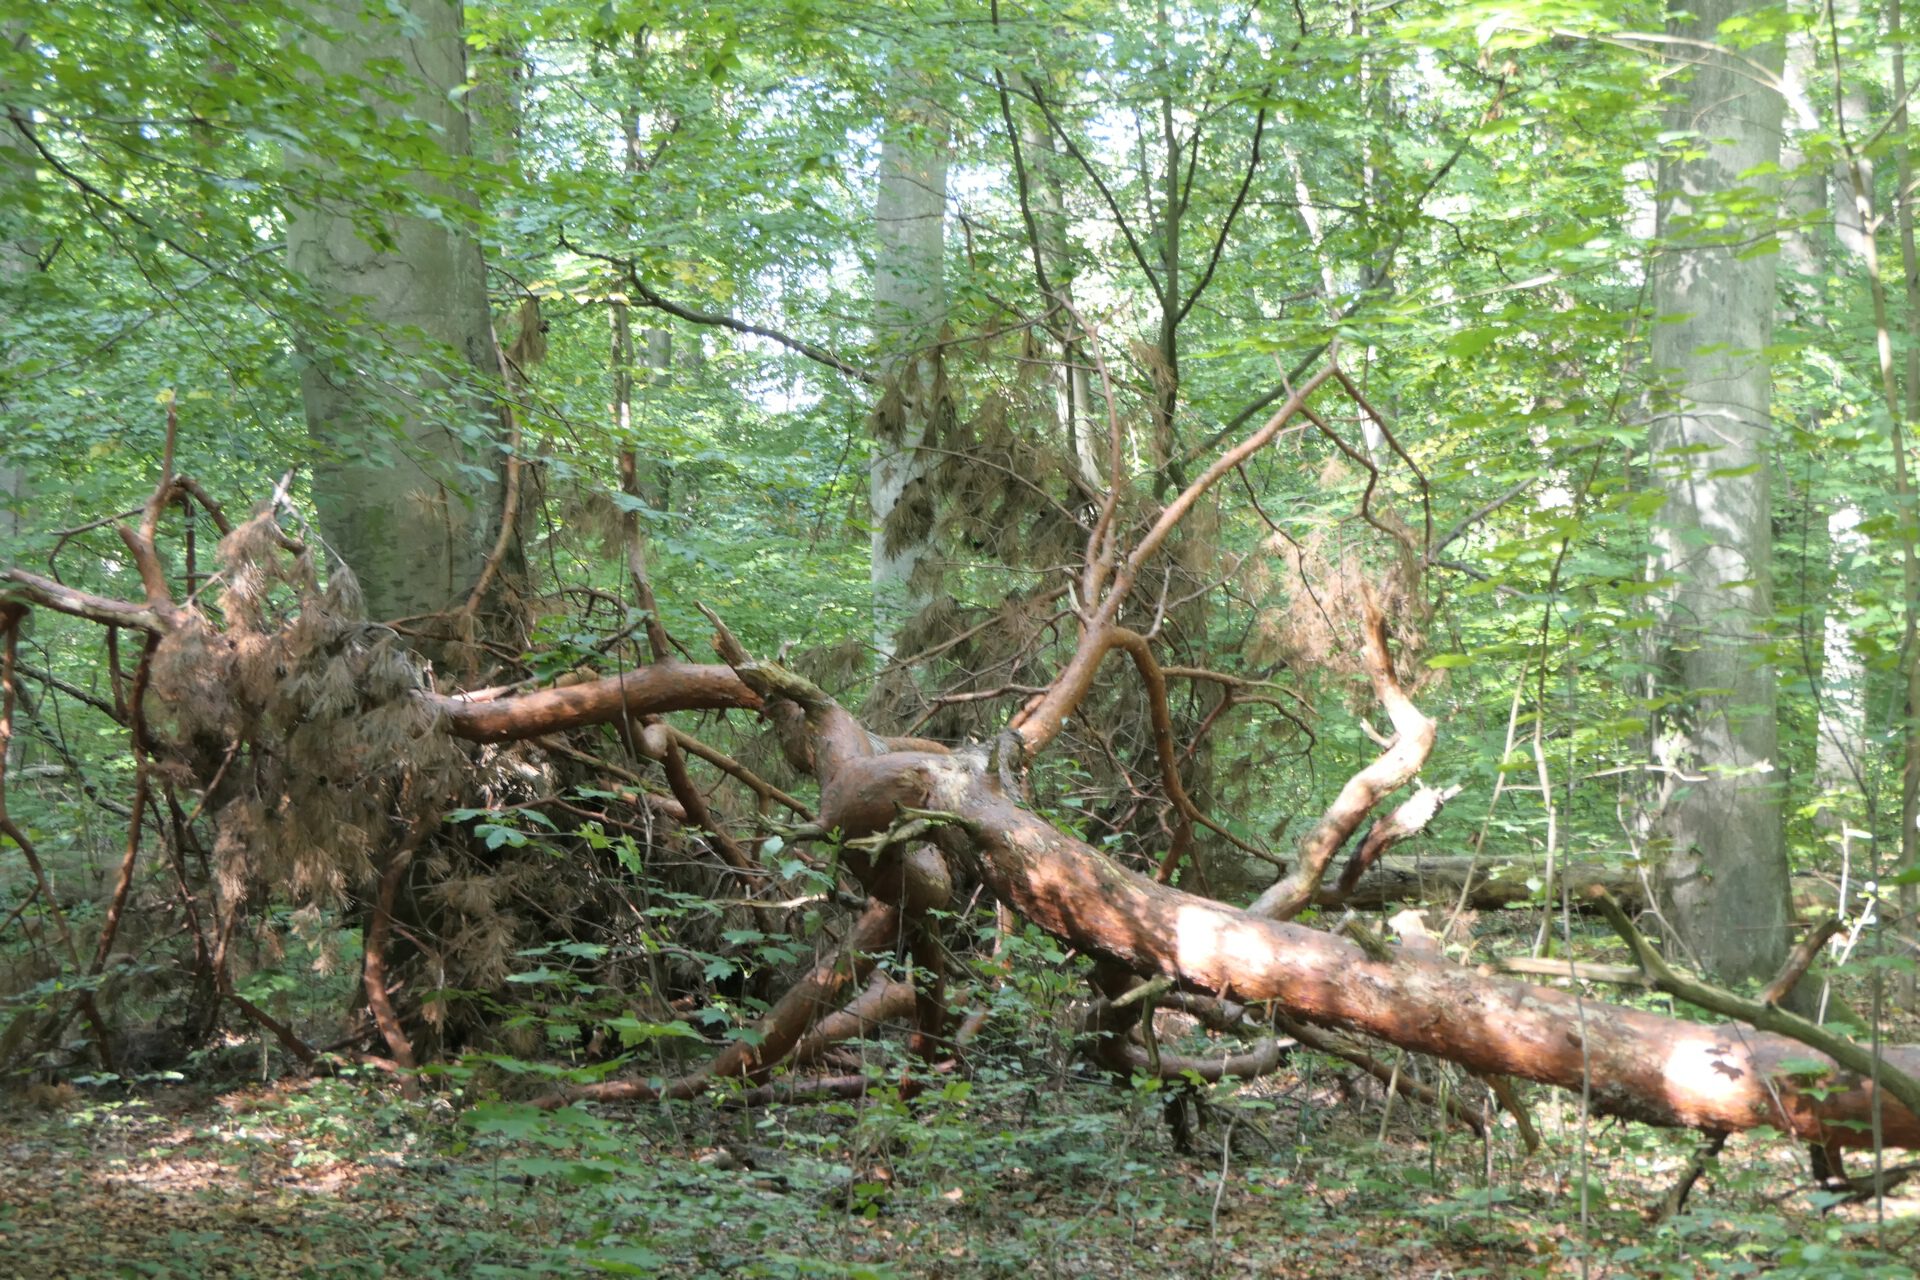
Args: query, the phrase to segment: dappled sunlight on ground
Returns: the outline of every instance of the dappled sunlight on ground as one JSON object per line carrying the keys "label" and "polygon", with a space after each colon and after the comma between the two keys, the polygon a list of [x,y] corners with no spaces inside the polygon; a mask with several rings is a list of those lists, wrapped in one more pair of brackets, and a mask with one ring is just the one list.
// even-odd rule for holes
{"label": "dappled sunlight on ground", "polygon": [[[1750,1136],[1731,1141],[1679,1228],[1657,1233],[1642,1218],[1688,1160],[1692,1137],[1580,1120],[1576,1099],[1534,1096],[1547,1151],[1524,1160],[1508,1127],[1487,1147],[1400,1099],[1388,1110],[1375,1082],[1323,1064],[1262,1079],[1235,1104],[1210,1105],[1190,1155],[1171,1150],[1158,1099],[1075,1078],[1017,1079],[907,1109],[887,1098],[739,1115],[705,1104],[576,1114],[556,1130],[509,1102],[459,1116],[444,1101],[402,1102],[377,1087],[330,1080],[214,1094],[174,1089],[126,1100],[70,1091],[0,1112],[0,1274],[39,1277],[389,1277],[579,1275],[616,1262],[629,1274],[724,1275],[1025,1276],[1044,1263],[1063,1275],[1362,1277],[1575,1275],[1585,1253],[1596,1275],[1692,1275],[1710,1259],[1769,1264],[1812,1241],[1813,1275],[1894,1275],[1901,1271],[1821,1269],[1820,1252],[1873,1244],[1874,1206],[1846,1204],[1821,1215],[1793,1146]],[[1920,1197],[1886,1200],[1888,1250],[1920,1248]],[[1584,1220],[1577,1208],[1582,1174],[1597,1183]],[[1867,1173],[1872,1160],[1856,1153],[1848,1172]]]}

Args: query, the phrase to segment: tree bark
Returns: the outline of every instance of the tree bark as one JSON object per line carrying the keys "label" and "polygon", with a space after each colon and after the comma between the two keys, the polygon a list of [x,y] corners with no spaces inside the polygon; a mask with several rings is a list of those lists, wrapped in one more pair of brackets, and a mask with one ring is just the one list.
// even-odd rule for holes
{"label": "tree bark", "polygon": [[[0,209],[21,210],[29,206],[22,193],[35,182],[35,168],[28,146],[8,120],[9,103],[0,100]],[[30,490],[25,465],[9,458],[8,441],[0,441],[0,549],[13,545],[26,529]],[[25,300],[15,301],[16,293],[36,266],[33,243],[28,237],[16,235],[0,235],[0,321],[25,313]],[[0,353],[0,374],[18,363],[25,355],[12,343]],[[17,22],[0,23],[0,39],[11,43],[20,34]],[[15,558],[0,552],[0,560]]]}
{"label": "tree bark", "polygon": [[[1776,691],[1760,633],[1772,617],[1768,462],[1770,397],[1768,358],[1774,300],[1776,256],[1748,251],[1771,230],[1771,219],[1714,225],[1743,195],[1772,210],[1782,111],[1780,94],[1754,76],[1750,62],[1780,64],[1778,48],[1748,47],[1734,54],[1688,48],[1692,77],[1668,118],[1668,129],[1687,135],[1690,154],[1661,161],[1657,229],[1663,249],[1655,266],[1653,361],[1666,381],[1656,394],[1649,445],[1666,503],[1654,521],[1653,575],[1662,586],[1654,645],[1662,705],[1652,733],[1661,786],[1650,834],[1661,868],[1661,893],[1678,942],[1706,974],[1725,983],[1767,978],[1786,954],[1789,908],[1777,756]],[[1721,22],[1758,8],[1745,0],[1702,0],[1689,6],[1698,21],[1674,28],[1686,38],[1712,40]]]}
{"label": "tree bark", "polygon": [[[1913,168],[1908,135],[1907,89],[1900,0],[1891,0],[1888,11],[1895,110],[1893,121],[1898,182],[1896,204],[1907,315],[1907,343],[1904,365],[1904,427],[1893,432],[1903,577],[1904,615],[1902,652],[1905,664],[1905,720],[1902,736],[1901,834],[1897,867],[1904,876],[1920,875],[1920,531],[1916,531],[1913,487],[1905,453],[1908,432],[1920,425],[1920,312],[1920,249],[1916,248],[1913,206]],[[1909,948],[1920,948],[1920,885],[1907,878],[1898,888],[1902,935]],[[1909,1010],[1920,1008],[1920,978],[1910,969],[1897,977],[1901,1001]]]}
{"label": "tree bark", "polygon": [[483,701],[465,696],[428,695],[442,716],[448,732],[457,737],[482,743],[517,740],[589,725],[617,723],[672,711],[731,707],[758,708],[760,701],[727,666],[660,663],[598,681]]}
{"label": "tree bark", "polygon": [[[313,473],[313,497],[327,540],[358,578],[370,617],[386,620],[431,615],[461,604],[483,571],[503,514],[502,426],[488,389],[499,379],[481,248],[453,219],[387,214],[381,220],[386,243],[374,245],[348,209],[331,205],[297,208],[287,228],[289,264],[342,324],[330,333],[307,335],[302,385],[308,426],[319,450]],[[403,19],[367,20],[357,0],[314,0],[306,51],[328,76],[372,80],[400,101],[365,95],[388,122],[408,115],[432,130],[451,169],[469,155],[469,125],[460,90],[466,81],[461,5],[443,0],[402,0]],[[418,385],[374,386],[355,340],[368,330],[421,373]],[[443,178],[422,173],[417,184],[432,199],[466,199]]]}
{"label": "tree bark", "polygon": [[889,387],[873,414],[874,441],[868,479],[872,520],[871,582],[874,594],[876,647],[884,659],[892,655],[899,621],[916,615],[934,597],[927,576],[934,520],[928,454],[944,394],[941,364],[935,350],[945,316],[944,228],[949,152],[948,127],[938,107],[908,86],[884,127],[875,211],[878,244],[873,285],[875,334],[888,371]]}

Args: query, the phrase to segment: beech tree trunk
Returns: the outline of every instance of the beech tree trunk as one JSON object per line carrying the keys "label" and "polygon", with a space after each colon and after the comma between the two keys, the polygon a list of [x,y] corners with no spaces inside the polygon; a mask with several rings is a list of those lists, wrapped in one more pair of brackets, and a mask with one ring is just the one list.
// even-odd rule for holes
{"label": "beech tree trunk", "polygon": [[[499,377],[480,245],[453,220],[385,214],[386,245],[371,244],[347,208],[331,205],[296,209],[288,228],[289,264],[341,322],[339,329],[307,336],[302,386],[309,429],[319,450],[312,476],[314,500],[326,538],[358,577],[369,616],[379,620],[417,617],[459,606],[478,580],[499,530],[503,498],[501,422],[488,390]],[[400,14],[369,21],[357,0],[315,0],[313,30],[304,49],[329,76],[364,77],[401,100],[364,94],[389,121],[409,117],[432,129],[435,143],[454,167],[469,154],[469,126],[461,90],[466,78],[461,5],[443,0],[399,0]],[[357,348],[355,329],[369,330],[422,371],[417,385],[377,384]],[[464,198],[439,178],[422,175],[420,187],[437,198]]]}
{"label": "beech tree trunk", "polygon": [[[1687,137],[1690,157],[1663,159],[1659,176],[1658,233],[1663,249],[1655,267],[1653,361],[1664,381],[1655,398],[1649,445],[1666,504],[1655,518],[1653,572],[1661,586],[1655,640],[1658,693],[1678,698],[1658,712],[1652,735],[1660,788],[1651,831],[1669,923],[1683,952],[1709,976],[1728,983],[1769,977],[1786,957],[1790,913],[1777,760],[1776,690],[1760,631],[1772,617],[1768,456],[1771,436],[1768,364],[1777,256],[1748,250],[1771,229],[1771,218],[1718,220],[1744,197],[1771,211],[1782,114],[1780,94],[1754,76],[1749,62],[1779,66],[1778,48],[1749,46],[1734,54],[1688,47],[1691,77],[1666,124]],[[1760,9],[1748,0],[1702,0],[1687,6],[1697,20],[1674,28],[1685,38],[1712,41],[1722,21]]]}
{"label": "beech tree trunk", "polygon": [[[1920,531],[1916,531],[1913,486],[1905,455],[1908,432],[1920,426],[1920,247],[1916,247],[1912,155],[1908,137],[1909,108],[1900,0],[1891,0],[1887,10],[1895,111],[1892,121],[1897,169],[1896,213],[1905,286],[1907,337],[1904,365],[1904,429],[1894,432],[1892,442],[1897,455],[1896,494],[1901,505],[1900,526],[1905,624],[1902,647],[1906,665],[1899,870],[1907,878],[1920,871],[1920,651]],[[1899,887],[1900,931],[1909,950],[1920,953],[1920,885],[1908,878]],[[1920,976],[1909,970],[1898,976],[1899,997],[1909,1010],[1920,1009]]]}
{"label": "beech tree trunk", "polygon": [[[29,207],[21,195],[35,180],[35,171],[27,145],[7,118],[8,103],[0,100],[0,209],[15,210]],[[23,236],[12,234],[0,223],[0,333],[10,327],[7,322],[24,312],[24,303],[15,303],[19,289],[35,266],[32,243]],[[8,441],[0,441],[0,559],[14,559],[4,549],[25,530],[29,491],[26,468],[8,457]],[[0,342],[0,407],[4,407],[4,375],[22,356],[15,343]],[[17,33],[17,23],[0,24],[0,40],[12,41]]]}
{"label": "beech tree trunk", "polygon": [[[1857,561],[1869,550],[1866,538],[1857,530],[1864,513],[1858,505],[1847,501],[1826,516],[1831,589],[1824,595],[1815,776],[1816,822],[1835,843],[1845,845],[1847,827],[1860,823],[1860,772],[1866,746],[1865,668],[1854,642],[1851,623],[1862,613],[1856,600]],[[1826,282],[1835,276],[1871,270],[1851,175],[1843,156],[1837,165],[1811,162],[1799,149],[1782,143],[1780,260],[1784,269],[1778,313],[1784,321],[1822,324],[1834,310]],[[1787,38],[1782,88],[1786,111],[1799,132],[1813,136],[1824,128],[1814,97],[1821,93],[1817,32],[1797,30]],[[1858,122],[1865,103],[1857,89],[1849,89],[1844,100],[1850,127]],[[1836,231],[1833,245],[1817,232],[1829,224]]]}
{"label": "beech tree trunk", "polygon": [[1096,493],[1107,485],[1104,445],[1108,432],[1094,411],[1091,362],[1075,304],[1072,282],[1075,265],[1071,252],[1061,159],[1053,132],[1029,112],[1020,122],[1020,144],[1024,152],[1036,240],[1033,250],[1045,283],[1054,295],[1046,301],[1060,310],[1050,321],[1062,336],[1053,382],[1056,417],[1062,428],[1067,453],[1078,467],[1082,480]]}
{"label": "beech tree trunk", "polygon": [[[666,509],[668,497],[662,468],[642,437],[647,433],[643,415],[636,418],[637,391],[657,388],[671,373],[673,347],[671,330],[643,326],[637,343],[630,308],[624,301],[610,303],[613,334],[611,365],[613,392],[612,419],[620,443],[619,470],[627,499],[657,511]],[[636,184],[646,172],[648,137],[638,109],[647,72],[647,50],[644,37],[637,33],[625,53],[630,105],[621,112],[619,141],[623,170]],[[640,510],[625,509],[622,516],[630,555],[646,555],[650,526]],[[635,228],[626,227],[626,234],[635,234]],[[645,372],[636,378],[636,368]]]}
{"label": "beech tree trunk", "polygon": [[873,287],[875,335],[893,384],[874,413],[874,436],[869,481],[872,522],[871,581],[874,595],[876,647],[883,656],[891,656],[900,621],[918,613],[933,597],[927,561],[932,548],[934,510],[926,452],[944,394],[936,345],[945,316],[944,229],[949,152],[948,127],[938,107],[923,97],[901,95],[902,103],[886,122],[881,151],[875,213],[878,243]]}
{"label": "beech tree trunk", "polygon": [[1870,553],[1867,538],[1858,529],[1863,512],[1849,502],[1827,518],[1832,586],[1822,624],[1822,663],[1816,751],[1816,784],[1821,804],[1816,821],[1844,843],[1846,829],[1861,819],[1862,770],[1866,760],[1866,669],[1849,624],[1858,612],[1846,607],[1856,600],[1854,585]]}

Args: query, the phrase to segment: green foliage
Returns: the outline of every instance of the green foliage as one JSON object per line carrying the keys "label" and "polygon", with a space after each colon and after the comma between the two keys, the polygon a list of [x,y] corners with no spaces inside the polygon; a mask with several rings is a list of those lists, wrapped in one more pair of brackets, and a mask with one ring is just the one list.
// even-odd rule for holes
{"label": "green foliage", "polygon": [[[643,552],[666,632],[699,660],[709,605],[756,656],[783,655],[883,728],[985,739],[1060,666],[1077,597],[1033,597],[1072,578],[1099,495],[1056,410],[1053,364],[1071,344],[1118,436],[1126,533],[1266,413],[1282,380],[1334,342],[1380,419],[1342,412],[1323,435],[1290,432],[1201,505],[1128,609],[1169,664],[1246,681],[1225,715],[1217,685],[1181,676],[1170,700],[1191,789],[1239,842],[1285,847],[1376,752],[1350,619],[1360,578],[1388,583],[1402,674],[1444,729],[1428,778],[1467,789],[1426,840],[1535,874],[1542,909],[1553,906],[1543,860],[1639,864],[1649,723],[1705,692],[1650,693],[1648,527],[1669,499],[1652,477],[1644,423],[1662,373],[1646,367],[1656,161],[1703,145],[1661,118],[1678,73],[1657,5],[1617,0],[1225,8],[1206,4],[849,5],[485,0],[465,6],[474,155],[459,155],[389,81],[325,74],[313,52],[335,36],[313,5],[12,5],[0,32],[0,559],[120,599],[146,590],[109,522],[153,492],[171,404],[180,422],[174,463],[238,513],[285,482],[293,526],[309,508],[303,378],[363,385],[371,441],[466,359],[322,302],[284,259],[289,223],[318,209],[345,212],[369,248],[390,248],[401,217],[459,228],[483,246],[499,338],[509,349],[536,299],[546,350],[513,374],[532,586],[525,636],[488,654],[488,680],[538,687],[649,661],[628,554]],[[740,1135],[780,1153],[773,1186],[679,1150],[655,1160],[624,1123],[578,1108],[532,1112],[526,1094],[625,1071],[669,1078],[740,1038],[842,923],[839,864],[745,801],[713,805],[791,907],[748,909],[705,834],[658,820],[660,780],[624,725],[581,736],[628,775],[583,780],[538,751],[500,763],[442,831],[468,859],[421,855],[399,930],[415,1016],[470,1051],[425,1077],[469,1104],[456,1127],[400,1116],[468,1164],[441,1190],[454,1217],[485,1201],[491,1224],[450,1246],[478,1274],[907,1274],[873,1238],[900,1221],[987,1273],[1145,1262],[1139,1239],[1166,1235],[1199,1260],[1222,1233],[1203,1203],[1169,1183],[1153,1126],[1170,1084],[1114,1092],[1081,1080],[1075,1024],[1089,964],[1040,931],[956,914],[946,934],[989,1022],[972,1072],[913,1097],[891,1045],[867,1045],[859,1102],[739,1109]],[[1766,777],[1789,814],[1793,864],[1899,890],[1899,771],[1910,608],[1896,552],[1909,533],[1879,391],[1873,299],[1826,206],[1786,213],[1746,253],[1809,251],[1812,271],[1783,273],[1774,343],[1773,604],[1761,655],[1779,676],[1782,751]],[[186,906],[216,899],[235,912],[236,993],[303,1032],[346,1007],[374,866],[322,896],[287,884],[217,892],[185,773],[157,777],[163,803],[133,890],[143,927],[108,972],[88,974],[134,783],[121,704],[133,647],[109,671],[98,627],[39,613],[25,640],[6,810],[49,869],[50,903],[8,845],[0,862],[0,1033],[36,1042],[8,1064],[44,1072],[81,1066],[91,1030],[36,1041],[82,990],[119,1022],[216,1025],[192,1004]],[[879,390],[804,353],[874,370],[875,155],[904,83],[923,88],[953,140],[942,373],[956,402],[933,475],[957,500],[927,518],[940,581],[913,637],[934,659],[881,669],[866,481]],[[1415,1224],[1423,1248],[1494,1242],[1518,1275],[1560,1264],[1532,1216],[1598,1264],[1643,1274],[1891,1274],[1854,1227],[1717,1207],[1639,1239],[1618,1205],[1590,1219],[1460,1168],[1322,1166],[1352,1197],[1325,1215],[1298,1195],[1320,1123],[1303,1085],[1292,1131],[1244,1184],[1289,1236],[1319,1248],[1363,1213]],[[1172,845],[1143,699],[1119,661],[1031,780],[1037,811],[1131,866],[1154,868]],[[1824,88],[1788,124],[1807,179],[1864,145],[1876,210],[1894,209],[1907,145],[1878,16],[1775,7],[1716,33],[1745,48],[1792,35],[1806,82],[1852,89],[1865,118],[1831,119]],[[210,521],[166,512],[161,551],[176,594],[220,611]],[[1181,887],[1228,894],[1272,870],[1206,835],[1178,871]],[[710,718],[699,734],[811,803],[746,717]],[[1844,771],[1820,753],[1844,658],[1860,659],[1858,746]],[[1239,1127],[1267,1134],[1283,1104],[1202,1090]],[[1895,983],[1913,967],[1867,930],[1852,973]],[[1689,215],[1706,232],[1754,209],[1739,183]],[[305,1120],[370,1102],[349,1085],[323,1087]],[[1913,322],[1896,287],[1888,352],[1905,362]],[[396,1274],[433,1252],[382,1237]],[[489,957],[473,977],[442,966],[461,947]]]}

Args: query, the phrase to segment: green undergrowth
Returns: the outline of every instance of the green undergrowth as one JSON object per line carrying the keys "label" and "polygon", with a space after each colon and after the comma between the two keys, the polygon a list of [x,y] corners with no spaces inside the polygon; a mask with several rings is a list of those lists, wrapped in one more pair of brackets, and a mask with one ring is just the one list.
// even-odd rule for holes
{"label": "green undergrowth", "polygon": [[41,1091],[0,1118],[0,1228],[15,1274],[79,1276],[1029,1276],[1909,1276],[1920,1241],[1920,1200],[1844,1206],[1809,1190],[1792,1147],[1765,1136],[1736,1139],[1710,1169],[1684,1216],[1656,1228],[1645,1217],[1693,1152],[1692,1136],[1579,1120],[1576,1100],[1536,1097],[1546,1149],[1525,1160],[1510,1129],[1484,1143],[1398,1101],[1384,1118],[1380,1091],[1341,1064],[1302,1055],[1257,1089],[1209,1091],[1190,1153],[1173,1149],[1159,1087],[1117,1085],[1012,1049],[979,1054],[969,1071],[903,1100],[875,1046],[873,1086],[858,1099],[749,1107],[724,1094],[682,1105],[546,1110],[500,1096],[498,1061],[437,1077],[419,1099],[403,1099],[386,1078],[335,1078],[219,1091],[190,1084],[131,1092],[115,1084]]}

